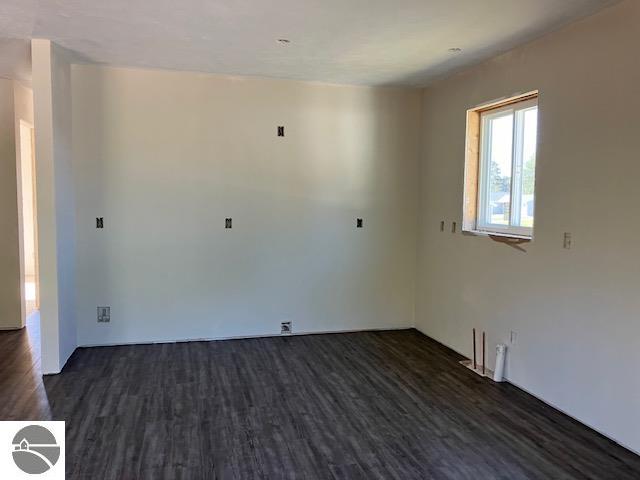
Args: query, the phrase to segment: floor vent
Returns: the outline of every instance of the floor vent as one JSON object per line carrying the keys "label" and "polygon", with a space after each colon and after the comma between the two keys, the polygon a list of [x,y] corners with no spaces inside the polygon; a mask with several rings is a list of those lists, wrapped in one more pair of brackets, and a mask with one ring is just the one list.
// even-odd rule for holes
{"label": "floor vent", "polygon": [[281,322],[281,334],[284,335],[288,335],[292,333],[292,322],[288,321],[286,322]]}

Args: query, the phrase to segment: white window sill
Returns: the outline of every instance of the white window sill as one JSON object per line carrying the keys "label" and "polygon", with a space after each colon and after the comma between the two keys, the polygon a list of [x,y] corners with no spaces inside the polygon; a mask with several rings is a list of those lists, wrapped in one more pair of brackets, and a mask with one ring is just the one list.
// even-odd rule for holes
{"label": "white window sill", "polygon": [[510,238],[519,240],[532,241],[533,238],[532,235],[526,235],[514,233],[500,232],[495,232],[480,230],[466,230],[462,232],[469,235],[477,236],[492,237]]}

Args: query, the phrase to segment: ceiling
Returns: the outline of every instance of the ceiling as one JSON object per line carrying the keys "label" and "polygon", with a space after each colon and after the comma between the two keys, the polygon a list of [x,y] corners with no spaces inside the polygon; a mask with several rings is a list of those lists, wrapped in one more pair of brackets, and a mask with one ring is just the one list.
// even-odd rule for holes
{"label": "ceiling", "polygon": [[31,80],[31,64],[30,59],[31,55],[30,44],[29,40],[13,39],[4,39],[0,38],[0,78],[9,78],[17,80],[30,86]]}
{"label": "ceiling", "polygon": [[[337,83],[377,85],[424,85],[436,78],[499,53],[612,3],[617,0],[3,0],[0,4],[0,38],[48,38],[77,53],[87,61],[117,65],[265,76]],[[278,38],[290,39],[288,45],[277,42]],[[452,47],[462,48],[458,54],[448,51]]]}

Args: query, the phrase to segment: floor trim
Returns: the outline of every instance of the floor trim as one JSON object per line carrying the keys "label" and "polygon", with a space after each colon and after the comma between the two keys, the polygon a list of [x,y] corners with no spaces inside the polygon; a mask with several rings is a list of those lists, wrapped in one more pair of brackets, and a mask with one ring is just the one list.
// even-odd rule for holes
{"label": "floor trim", "polygon": [[250,339],[261,338],[286,337],[297,336],[337,334],[344,333],[373,332],[396,331],[412,330],[413,329],[420,331],[411,325],[405,327],[391,327],[360,329],[334,330],[318,331],[294,332],[286,335],[278,334],[267,334],[238,336],[216,337],[191,338],[170,340],[122,342],[111,342],[95,344],[81,344],[76,348],[86,348],[103,347],[120,346],[143,345],[162,344],[217,341]]}
{"label": "floor trim", "polygon": [[[614,438],[595,427],[562,409],[535,393],[529,390],[509,379],[506,374],[503,379],[508,383],[534,397],[545,404],[590,429],[614,443],[634,454],[640,456],[640,452],[620,442]],[[451,346],[444,342],[429,335],[416,326],[414,328],[422,334],[436,342],[451,350],[468,359],[466,354]]]}

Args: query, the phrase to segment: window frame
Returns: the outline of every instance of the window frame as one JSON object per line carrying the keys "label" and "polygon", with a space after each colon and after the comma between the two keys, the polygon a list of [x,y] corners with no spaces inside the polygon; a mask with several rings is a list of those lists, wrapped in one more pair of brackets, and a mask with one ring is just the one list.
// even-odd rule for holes
{"label": "window frame", "polygon": [[[471,234],[508,237],[528,240],[532,240],[535,223],[533,227],[512,226],[519,209],[510,209],[509,225],[486,223],[486,202],[489,195],[488,169],[486,163],[489,144],[486,140],[486,125],[490,119],[510,111],[514,113],[513,128],[513,138],[511,158],[512,172],[510,190],[510,199],[519,198],[518,189],[522,187],[520,179],[524,170],[522,154],[522,134],[524,127],[524,113],[533,108],[539,108],[539,91],[533,91],[471,109],[467,111],[467,124],[463,224],[463,231]],[[538,151],[537,147],[539,135],[536,135],[536,159]]]}

